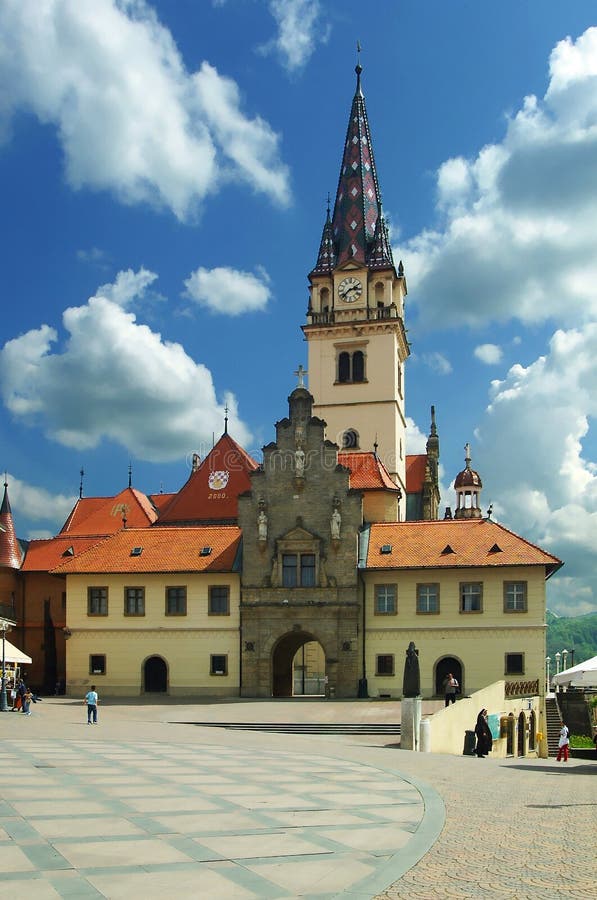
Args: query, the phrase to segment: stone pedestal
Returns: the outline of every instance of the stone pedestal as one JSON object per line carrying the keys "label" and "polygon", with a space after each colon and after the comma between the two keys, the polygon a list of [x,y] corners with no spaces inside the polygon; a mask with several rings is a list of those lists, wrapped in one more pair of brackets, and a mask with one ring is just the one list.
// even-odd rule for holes
{"label": "stone pedestal", "polygon": [[416,697],[414,698],[403,698],[401,702],[401,749],[412,750],[419,751],[419,738],[421,718],[422,697]]}

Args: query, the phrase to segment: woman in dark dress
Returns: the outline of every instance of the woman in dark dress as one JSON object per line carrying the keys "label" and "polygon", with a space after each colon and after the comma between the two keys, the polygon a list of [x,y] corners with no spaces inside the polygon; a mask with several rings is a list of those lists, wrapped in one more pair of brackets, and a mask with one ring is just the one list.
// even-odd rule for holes
{"label": "woman in dark dress", "polygon": [[480,758],[485,757],[491,750],[493,741],[490,729],[488,725],[487,718],[488,713],[486,709],[482,709],[478,715],[475,730],[477,740],[476,749],[476,755]]}

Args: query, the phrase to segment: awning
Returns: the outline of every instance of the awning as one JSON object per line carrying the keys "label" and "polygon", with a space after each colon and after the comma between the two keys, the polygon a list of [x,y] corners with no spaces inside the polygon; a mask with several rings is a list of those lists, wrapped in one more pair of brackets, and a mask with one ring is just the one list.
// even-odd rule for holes
{"label": "awning", "polygon": [[[4,658],[6,663],[15,663],[20,665],[25,664],[32,664],[32,659],[19,649],[5,639],[4,642]],[[2,661],[2,643],[0,640],[0,668]]]}
{"label": "awning", "polygon": [[553,676],[552,681],[555,685],[564,686],[587,687],[592,687],[597,688],[597,655],[587,661],[580,663]]}

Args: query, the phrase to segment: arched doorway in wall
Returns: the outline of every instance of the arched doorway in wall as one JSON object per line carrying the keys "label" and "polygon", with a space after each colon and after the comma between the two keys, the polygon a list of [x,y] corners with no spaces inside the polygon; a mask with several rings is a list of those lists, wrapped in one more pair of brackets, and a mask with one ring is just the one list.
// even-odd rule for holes
{"label": "arched doorway in wall", "polygon": [[167,692],[168,684],[168,674],[166,662],[160,656],[151,656],[143,663],[143,689],[145,693],[163,693]]}
{"label": "arched doorway in wall", "polygon": [[272,652],[272,696],[277,697],[288,697],[310,695],[323,695],[325,691],[325,654],[322,647],[312,634],[301,631],[293,631],[283,636],[276,644]]}
{"label": "arched doorway in wall", "polygon": [[518,717],[517,751],[517,756],[522,757],[526,756],[526,718],[524,713],[522,710]]}
{"label": "arched doorway in wall", "polygon": [[529,741],[528,745],[530,750],[536,750],[536,734],[537,730],[536,725],[537,718],[536,715],[535,710],[531,710],[529,718]]}
{"label": "arched doorway in wall", "polygon": [[437,661],[435,668],[435,678],[434,680],[436,696],[444,696],[444,682],[448,674],[452,674],[456,679],[460,687],[460,693],[464,695],[463,676],[462,666],[459,660],[453,657],[446,656]]}

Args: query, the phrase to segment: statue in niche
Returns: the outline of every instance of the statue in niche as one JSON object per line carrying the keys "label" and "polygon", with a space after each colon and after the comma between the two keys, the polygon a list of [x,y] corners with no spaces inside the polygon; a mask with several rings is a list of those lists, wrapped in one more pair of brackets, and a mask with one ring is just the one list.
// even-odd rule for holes
{"label": "statue in niche", "polygon": [[411,641],[406,652],[406,658],[404,670],[403,687],[403,697],[407,698],[420,697],[420,676],[418,652],[413,641]]}
{"label": "statue in niche", "polygon": [[304,476],[305,462],[305,453],[301,446],[298,446],[295,452],[295,474],[297,478],[301,478]]}
{"label": "statue in niche", "polygon": [[260,508],[260,510],[257,518],[258,526],[258,537],[260,541],[267,541],[267,533],[268,519],[266,514],[264,508]]}
{"label": "statue in niche", "polygon": [[333,540],[340,540],[341,516],[338,506],[339,502],[335,497],[333,511],[331,517],[330,524],[331,536]]}

